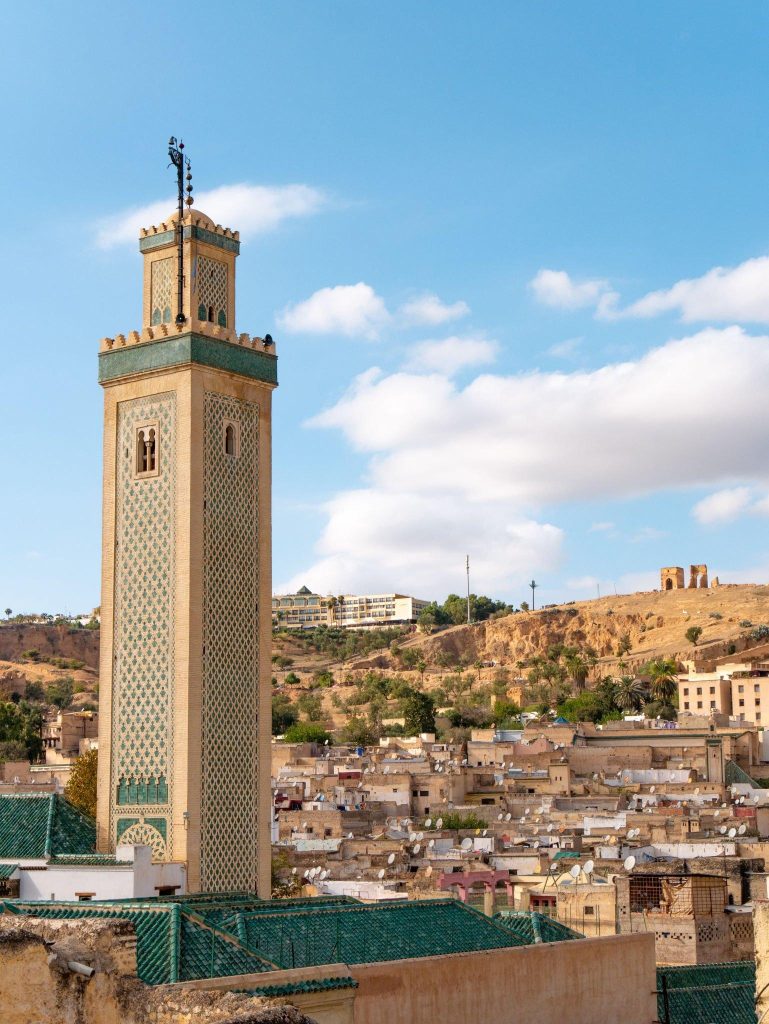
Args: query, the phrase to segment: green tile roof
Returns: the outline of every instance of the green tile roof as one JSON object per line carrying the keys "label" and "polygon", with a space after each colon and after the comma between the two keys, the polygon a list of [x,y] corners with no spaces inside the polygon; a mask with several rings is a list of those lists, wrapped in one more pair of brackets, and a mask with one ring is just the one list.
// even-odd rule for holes
{"label": "green tile roof", "polygon": [[514,911],[503,911],[494,915],[494,920],[506,927],[530,944],[534,943],[563,941],[585,938],[583,934],[573,930],[547,915],[536,912]]}
{"label": "green tile roof", "polygon": [[0,859],[38,859],[59,854],[89,854],[95,851],[96,833],[94,821],[81,813],[60,796],[53,794],[0,795]]}
{"label": "green tile roof", "polygon": [[68,919],[97,917],[127,920],[134,924],[137,938],[137,969],[139,977],[147,984],[161,984],[205,978],[271,971],[278,966],[243,946],[235,936],[208,924],[197,914],[186,911],[178,904],[125,901],[76,903],[68,902],[24,902],[8,900],[0,903],[0,911],[47,918]]}
{"label": "green tile roof", "polygon": [[[756,1024],[755,997],[755,963],[750,961],[687,967],[666,967],[657,969],[658,1018],[666,1024]],[[665,986],[667,990],[667,1009],[664,991]]]}
{"label": "green tile roof", "polygon": [[747,774],[737,763],[730,759],[726,760],[724,776],[726,785],[740,784],[747,784],[756,789],[761,789],[760,785]]}
{"label": "green tile roof", "polygon": [[267,985],[240,991],[244,994],[251,995],[261,995],[267,997],[278,997],[346,988],[358,988],[358,981],[349,976],[333,977],[310,979],[293,983]]}
{"label": "green tile roof", "polygon": [[312,966],[340,962],[351,964],[415,958],[478,950],[502,948],[526,944],[525,940],[486,916],[454,899],[409,901],[314,908],[265,910],[240,915],[235,927],[249,948],[286,968]]}
{"label": "green tile roof", "polygon": [[9,879],[20,865],[17,863],[6,863],[4,864],[0,863],[0,879]]}
{"label": "green tile roof", "polygon": [[49,866],[113,866],[125,868],[133,868],[133,861],[118,860],[114,855],[92,853],[94,854],[88,854],[58,855],[51,858],[49,862]]}
{"label": "green tile roof", "polygon": [[554,854],[553,860],[556,861],[561,859],[572,858],[580,858],[581,855],[580,852],[572,850],[559,850]]}

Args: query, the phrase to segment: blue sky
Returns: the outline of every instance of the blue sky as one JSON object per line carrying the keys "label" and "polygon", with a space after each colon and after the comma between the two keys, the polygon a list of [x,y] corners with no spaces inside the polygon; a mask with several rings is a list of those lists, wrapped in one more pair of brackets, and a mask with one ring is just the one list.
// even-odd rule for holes
{"label": "blue sky", "polygon": [[0,422],[5,440],[0,509],[0,604],[17,610],[78,611],[99,603],[101,394],[95,378],[98,339],[140,327],[141,267],[133,229],[136,211],[173,196],[164,147],[170,133],[184,136],[203,210],[243,232],[238,278],[238,329],[278,339],[281,381],[274,414],[274,577],[276,585],[307,583],[324,591],[396,589],[438,599],[464,585],[464,553],[471,554],[474,589],[519,602],[534,575],[543,602],[653,586],[658,566],[706,561],[723,582],[764,581],[769,574],[769,405],[769,145],[766,5],[711,3],[355,3],[130,4],[17,5],[3,14],[4,159],[0,165],[4,234],[0,257],[6,290]]}

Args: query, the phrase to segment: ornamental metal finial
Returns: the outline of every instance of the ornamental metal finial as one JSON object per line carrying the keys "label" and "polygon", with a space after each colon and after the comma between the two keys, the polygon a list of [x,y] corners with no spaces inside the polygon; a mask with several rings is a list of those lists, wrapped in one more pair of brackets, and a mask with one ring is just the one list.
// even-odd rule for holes
{"label": "ornamental metal finial", "polygon": [[[183,219],[185,202],[188,207],[192,205],[192,179],[190,161],[184,155],[184,142],[172,136],[169,140],[168,155],[177,172],[178,210],[178,216],[175,228],[177,247],[177,310],[176,321],[177,325],[183,325],[186,321],[183,311],[184,268],[183,263]],[[188,183],[186,187],[187,195],[185,199],[185,166],[187,171],[186,178]]]}

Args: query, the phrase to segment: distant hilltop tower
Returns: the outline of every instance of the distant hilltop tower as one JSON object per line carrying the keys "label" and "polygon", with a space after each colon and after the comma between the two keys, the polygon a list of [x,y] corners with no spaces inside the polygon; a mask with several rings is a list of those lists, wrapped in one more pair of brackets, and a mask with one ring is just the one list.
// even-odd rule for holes
{"label": "distant hilltop tower", "polygon": [[168,152],[178,171],[179,209],[160,225],[141,231],[139,247],[144,259],[143,330],[102,340],[99,356],[99,380],[104,389],[102,615],[101,619],[98,848],[110,852],[117,844],[142,843],[151,846],[155,860],[187,862],[189,891],[249,891],[270,896],[271,393],[277,384],[277,361],[272,340],[235,333],[235,261],[240,249],[239,235],[183,203],[183,172],[191,182],[188,162],[173,138]]}

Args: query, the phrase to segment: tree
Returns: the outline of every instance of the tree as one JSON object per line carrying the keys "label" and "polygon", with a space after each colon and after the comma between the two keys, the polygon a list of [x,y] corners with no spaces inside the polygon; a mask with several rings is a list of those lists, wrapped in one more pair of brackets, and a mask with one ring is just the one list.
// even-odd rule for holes
{"label": "tree", "polygon": [[65,796],[69,803],[82,812],[92,818],[96,817],[97,770],[98,758],[98,753],[97,749],[91,749],[77,758],[72,767],[69,779],[65,788]]}
{"label": "tree", "polygon": [[617,649],[617,656],[621,657],[632,649],[630,634],[626,632],[621,634]]}
{"label": "tree", "polygon": [[353,745],[363,747],[371,745],[377,741],[374,732],[371,727],[364,719],[354,714],[347,722],[342,730],[341,735],[342,742]]}
{"label": "tree", "polygon": [[308,743],[325,744],[328,739],[330,742],[330,735],[320,724],[308,722],[297,722],[286,729],[283,737],[285,742],[294,743]]}
{"label": "tree", "polygon": [[47,688],[46,695],[48,702],[63,710],[71,704],[74,691],[74,683],[71,677],[65,677],[59,681],[50,684]]}
{"label": "tree", "polygon": [[8,740],[4,741],[0,741],[0,765],[8,762],[23,761],[27,761],[27,751],[25,745],[21,741],[15,740]]}
{"label": "tree", "polygon": [[297,701],[297,706],[302,713],[305,714],[307,719],[312,722],[317,722],[322,720],[323,716],[323,703],[320,695],[307,692],[302,694]]}
{"label": "tree", "polygon": [[28,700],[34,702],[42,702],[45,697],[45,692],[43,687],[39,682],[31,681],[26,683],[24,696]]}
{"label": "tree", "polygon": [[505,699],[495,701],[492,709],[492,713],[495,723],[498,728],[520,718],[521,708],[513,702]]}
{"label": "tree", "polygon": [[653,697],[666,705],[670,705],[673,697],[677,691],[677,684],[676,673],[677,667],[676,662],[672,659],[659,658],[649,662],[644,669],[644,674],[648,675],[650,680],[650,687]]}
{"label": "tree", "polygon": [[293,672],[289,672],[284,678],[284,682],[288,685],[297,685],[300,681],[299,677]]}
{"label": "tree", "polygon": [[417,736],[423,733],[435,733],[435,704],[432,697],[424,693],[414,692],[403,701],[403,711],[405,720],[404,727],[405,734],[409,736]]}
{"label": "tree", "polygon": [[284,733],[291,726],[298,721],[298,713],[291,701],[289,697],[284,694],[275,694],[272,698],[272,735],[279,735]]}
{"label": "tree", "polygon": [[15,741],[23,745],[28,761],[37,761],[40,757],[43,748],[42,739],[43,716],[41,710],[25,701],[18,704],[10,702],[0,702],[0,741]]}
{"label": "tree", "polygon": [[419,673],[420,677],[420,681],[423,685],[424,681],[424,674],[427,667],[427,661],[422,657],[417,660],[414,666]]}
{"label": "tree", "polygon": [[693,645],[696,645],[703,631],[702,627],[696,625],[692,625],[686,630],[685,635],[687,641]]}
{"label": "tree", "polygon": [[623,676],[615,682],[614,702],[618,708],[627,714],[640,710],[643,704],[645,695],[645,689],[641,680],[630,676]]}
{"label": "tree", "polygon": [[583,689],[588,675],[590,666],[584,657],[575,649],[569,649],[564,655],[565,668],[579,690]]}
{"label": "tree", "polygon": [[7,608],[4,610],[6,618],[10,618],[12,614],[12,610],[11,608]]}
{"label": "tree", "polygon": [[525,612],[529,612],[530,607],[527,601],[521,601],[520,603],[520,607],[521,611]]}

